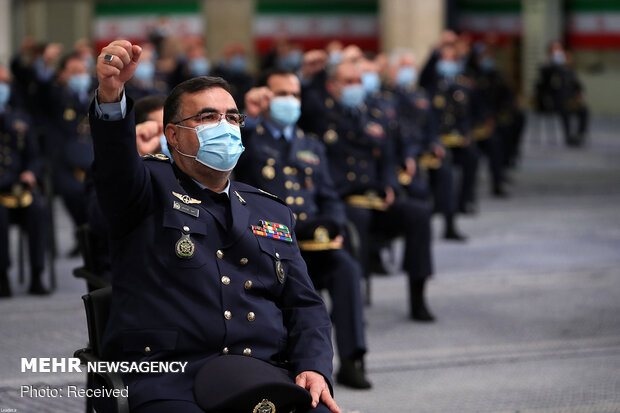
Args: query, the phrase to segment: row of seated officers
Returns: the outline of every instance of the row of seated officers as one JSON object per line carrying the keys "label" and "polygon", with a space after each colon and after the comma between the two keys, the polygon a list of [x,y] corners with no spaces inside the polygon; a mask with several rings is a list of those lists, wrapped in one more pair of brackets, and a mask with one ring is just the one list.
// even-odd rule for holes
{"label": "row of seated officers", "polygon": [[[341,365],[336,379],[343,384],[358,388],[370,388],[370,383],[365,375],[363,359],[366,349],[359,279],[369,275],[372,237],[392,238],[401,235],[405,237],[405,257],[404,268],[408,275],[411,319],[431,322],[434,318],[427,308],[424,297],[425,283],[432,273],[430,217],[432,210],[428,201],[433,196],[435,208],[445,216],[445,238],[462,239],[454,224],[454,216],[458,210],[466,211],[475,201],[474,189],[478,153],[471,141],[469,128],[470,90],[458,83],[459,69],[449,65],[457,59],[452,45],[441,48],[437,67],[435,91],[429,94],[415,87],[416,75],[411,75],[412,57],[406,53],[398,56],[392,89],[381,91],[376,66],[369,60],[340,62],[301,81],[294,72],[272,71],[264,80],[265,86],[252,89],[246,94],[245,107],[248,118],[243,134],[244,151],[235,170],[235,179],[260,188],[279,197],[289,206],[297,222],[295,232],[315,288],[328,288],[332,299],[332,313]],[[160,126],[136,136],[146,148],[142,154],[171,151],[162,135],[165,125],[162,118]],[[356,226],[361,242],[355,261],[347,244],[346,219]],[[93,155],[88,140],[78,141],[72,155],[85,148],[91,152],[76,156],[76,162],[81,162]],[[72,175],[81,180],[76,171],[86,168],[63,158],[63,163],[72,166]],[[464,169],[457,189],[454,178],[453,165]],[[65,106],[62,117],[67,121],[76,119]],[[32,293],[42,287],[33,272]],[[223,213],[220,224],[230,228],[230,217]],[[76,131],[82,124],[90,137],[89,125],[77,122]],[[215,199],[212,206],[216,211],[222,200]],[[155,156],[158,161],[171,161],[167,156]],[[501,190],[494,182],[493,193],[501,194]],[[36,150],[36,144],[27,144],[28,150]],[[37,166],[28,165],[26,170],[37,171]],[[8,283],[3,282],[3,291],[8,291]],[[70,199],[64,199],[70,211]],[[42,268],[34,262],[32,269]]]}

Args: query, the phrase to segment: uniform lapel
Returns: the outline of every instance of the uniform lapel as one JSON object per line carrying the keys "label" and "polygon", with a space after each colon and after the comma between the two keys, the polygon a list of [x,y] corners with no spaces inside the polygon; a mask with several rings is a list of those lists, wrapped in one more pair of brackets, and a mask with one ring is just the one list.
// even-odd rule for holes
{"label": "uniform lapel", "polygon": [[237,241],[249,227],[249,223],[250,213],[245,200],[237,190],[236,182],[231,181],[231,184],[229,193],[231,205],[231,212],[233,224],[230,233],[229,233],[225,247],[229,247]]}

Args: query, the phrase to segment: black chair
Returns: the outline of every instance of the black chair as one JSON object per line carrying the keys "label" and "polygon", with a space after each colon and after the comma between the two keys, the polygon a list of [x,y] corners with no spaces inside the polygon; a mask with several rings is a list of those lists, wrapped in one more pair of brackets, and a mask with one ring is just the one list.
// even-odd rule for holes
{"label": "black chair", "polygon": [[[74,353],[74,357],[79,358],[82,364],[101,361],[101,340],[108,320],[111,301],[112,287],[106,287],[91,292],[81,297],[84,301],[88,330],[89,343],[88,347],[78,350]],[[104,387],[110,389],[118,389],[118,393],[125,388],[124,382],[118,373],[111,373],[87,372],[87,389],[94,389],[96,385],[103,384]],[[129,406],[127,397],[120,396],[118,397],[109,399],[111,411],[117,413],[130,413]],[[86,413],[94,413],[93,399],[88,397],[86,405]]]}
{"label": "black chair", "polygon": [[89,224],[85,224],[77,228],[77,235],[80,252],[84,262],[83,266],[73,270],[74,277],[84,279],[87,283],[88,291],[92,292],[98,289],[110,286],[110,281],[100,275],[94,250],[95,241],[91,230]]}

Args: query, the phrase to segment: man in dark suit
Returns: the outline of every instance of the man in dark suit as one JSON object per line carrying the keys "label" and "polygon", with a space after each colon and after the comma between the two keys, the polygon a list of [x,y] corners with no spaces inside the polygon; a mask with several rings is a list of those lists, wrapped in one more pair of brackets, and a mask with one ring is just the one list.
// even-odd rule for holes
{"label": "man in dark suit", "polygon": [[[229,176],[242,151],[240,132],[244,120],[222,78],[200,77],[179,84],[167,99],[164,110],[164,125],[172,160],[162,155],[148,156],[141,160],[137,155],[132,100],[123,93],[123,85],[134,73],[142,49],[124,40],[118,40],[103,48],[97,64],[99,87],[90,114],[95,152],[93,174],[101,206],[110,227],[112,252],[113,294],[109,321],[103,340],[103,354],[107,359],[133,361],[187,361],[188,365],[183,374],[127,374],[122,377],[129,389],[129,400],[133,412],[146,413],[169,411],[201,412],[195,393],[210,390],[194,388],[193,380],[199,370],[211,361],[232,355],[252,357],[286,373],[291,381],[309,390],[315,412],[340,412],[330,393],[332,364],[331,325],[324,303],[314,290],[296,243],[293,215],[289,208],[274,196],[244,184],[230,181]],[[297,411],[311,411],[309,406]]]}
{"label": "man in dark suit", "polygon": [[266,86],[251,89],[246,96],[246,113],[254,119],[255,127],[245,127],[243,136],[246,149],[235,169],[236,179],[276,194],[288,204],[297,220],[296,231],[302,255],[308,266],[308,271],[316,287],[328,289],[332,300],[332,319],[335,326],[340,362],[340,368],[337,379],[340,383],[353,388],[366,389],[372,387],[365,376],[363,357],[366,351],[360,283],[362,274],[360,266],[342,246],[346,219],[344,206],[340,200],[329,173],[325,149],[321,142],[305,135],[296,125],[300,112],[301,83],[294,73],[286,70],[274,70],[266,77]]}

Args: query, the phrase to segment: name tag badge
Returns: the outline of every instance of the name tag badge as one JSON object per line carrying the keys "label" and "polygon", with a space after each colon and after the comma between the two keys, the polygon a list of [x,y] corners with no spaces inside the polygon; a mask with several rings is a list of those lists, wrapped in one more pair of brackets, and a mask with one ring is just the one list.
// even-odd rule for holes
{"label": "name tag badge", "polygon": [[199,217],[199,209],[183,204],[177,201],[173,201],[173,209],[180,211],[187,214],[195,217]]}

